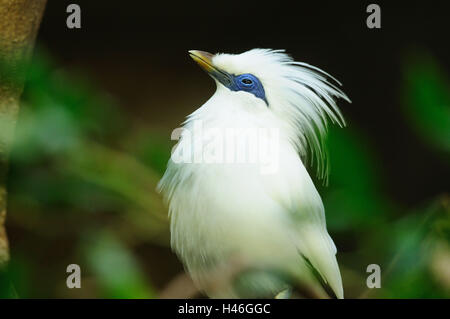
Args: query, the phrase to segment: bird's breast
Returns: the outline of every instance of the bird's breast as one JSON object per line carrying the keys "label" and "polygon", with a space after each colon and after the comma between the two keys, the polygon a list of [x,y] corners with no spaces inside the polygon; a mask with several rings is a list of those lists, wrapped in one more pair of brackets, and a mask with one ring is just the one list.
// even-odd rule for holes
{"label": "bird's breast", "polygon": [[[209,138],[205,138],[205,127],[192,127],[192,134],[183,136],[177,148],[180,162],[172,161],[169,168],[171,179],[165,182],[173,184],[173,191],[170,202],[172,246],[190,269],[202,269],[218,260],[226,260],[232,256],[238,254],[250,259],[270,262],[277,259],[275,255],[279,254],[278,260],[290,255],[297,258],[295,248],[288,237],[286,215],[286,201],[277,195],[288,196],[282,189],[286,188],[291,191],[289,186],[282,183],[297,173],[301,163],[295,151],[290,144],[280,139],[276,132],[252,130],[241,132],[242,128],[236,125],[231,131],[232,135],[227,136],[226,130],[213,133]],[[183,159],[183,154],[189,154]]]}

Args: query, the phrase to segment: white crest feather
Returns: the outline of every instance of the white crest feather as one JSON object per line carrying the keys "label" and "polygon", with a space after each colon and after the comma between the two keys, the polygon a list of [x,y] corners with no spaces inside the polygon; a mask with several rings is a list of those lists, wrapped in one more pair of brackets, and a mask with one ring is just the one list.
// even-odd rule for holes
{"label": "white crest feather", "polygon": [[329,119],[334,123],[342,127],[345,126],[345,121],[334,99],[341,98],[349,102],[349,99],[339,87],[341,83],[327,73],[318,68],[305,63],[295,61],[282,50],[260,49],[254,49],[238,55],[219,54],[213,59],[214,64],[236,74],[240,74],[244,70],[257,76],[261,81],[265,89],[270,108],[286,121],[290,127],[289,135],[303,160],[312,164],[316,164],[318,177],[322,179],[327,183],[328,175],[328,158],[325,146],[325,141],[327,130],[327,123]]}

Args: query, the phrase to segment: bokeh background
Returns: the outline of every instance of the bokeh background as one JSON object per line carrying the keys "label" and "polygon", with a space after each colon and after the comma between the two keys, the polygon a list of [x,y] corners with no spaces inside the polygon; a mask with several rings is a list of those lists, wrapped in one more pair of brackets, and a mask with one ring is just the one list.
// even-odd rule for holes
{"label": "bokeh background", "polygon": [[[68,1],[48,1],[26,84],[10,167],[8,185],[9,195],[7,227],[11,246],[11,261],[8,272],[14,297],[49,298],[156,298],[167,293],[166,286],[183,272],[183,267],[169,248],[167,212],[154,188],[163,173],[173,144],[169,133],[214,92],[214,83],[188,58],[187,49],[237,53],[256,47],[286,49],[295,59],[320,67],[339,79],[353,103],[339,103],[349,125],[346,129],[331,128],[328,143],[331,159],[331,174],[328,188],[317,183],[325,204],[329,231],[337,244],[346,298],[450,298],[450,116],[448,16],[450,5],[443,1],[375,2],[381,5],[382,29],[376,30],[365,27],[367,1],[326,2],[298,1],[294,3],[241,1],[230,2]],[[82,29],[66,28],[66,6],[73,2],[81,5]],[[82,289],[67,289],[66,266],[73,263],[81,265]],[[379,264],[382,271],[381,288],[368,290],[366,284],[368,264]],[[182,296],[187,285],[180,285],[169,297]]]}

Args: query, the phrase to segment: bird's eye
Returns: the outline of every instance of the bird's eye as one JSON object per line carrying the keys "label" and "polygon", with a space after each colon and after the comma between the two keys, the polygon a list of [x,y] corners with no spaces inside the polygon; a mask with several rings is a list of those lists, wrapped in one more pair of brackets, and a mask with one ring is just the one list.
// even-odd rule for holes
{"label": "bird's eye", "polygon": [[246,85],[250,85],[254,82],[253,81],[247,78],[243,78],[245,79],[242,79],[242,83]]}

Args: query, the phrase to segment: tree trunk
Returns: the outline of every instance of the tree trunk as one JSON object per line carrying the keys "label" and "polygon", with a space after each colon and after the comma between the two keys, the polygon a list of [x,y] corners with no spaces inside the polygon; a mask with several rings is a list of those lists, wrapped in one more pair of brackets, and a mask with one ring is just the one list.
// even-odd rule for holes
{"label": "tree trunk", "polygon": [[25,79],[25,67],[31,56],[32,51],[37,32],[47,0],[0,0],[0,267],[5,265],[9,259],[9,253],[8,242],[4,225],[6,216],[6,201],[7,197],[6,186],[6,179],[8,163],[8,157],[13,137],[14,129],[19,109],[20,96],[22,92]]}

